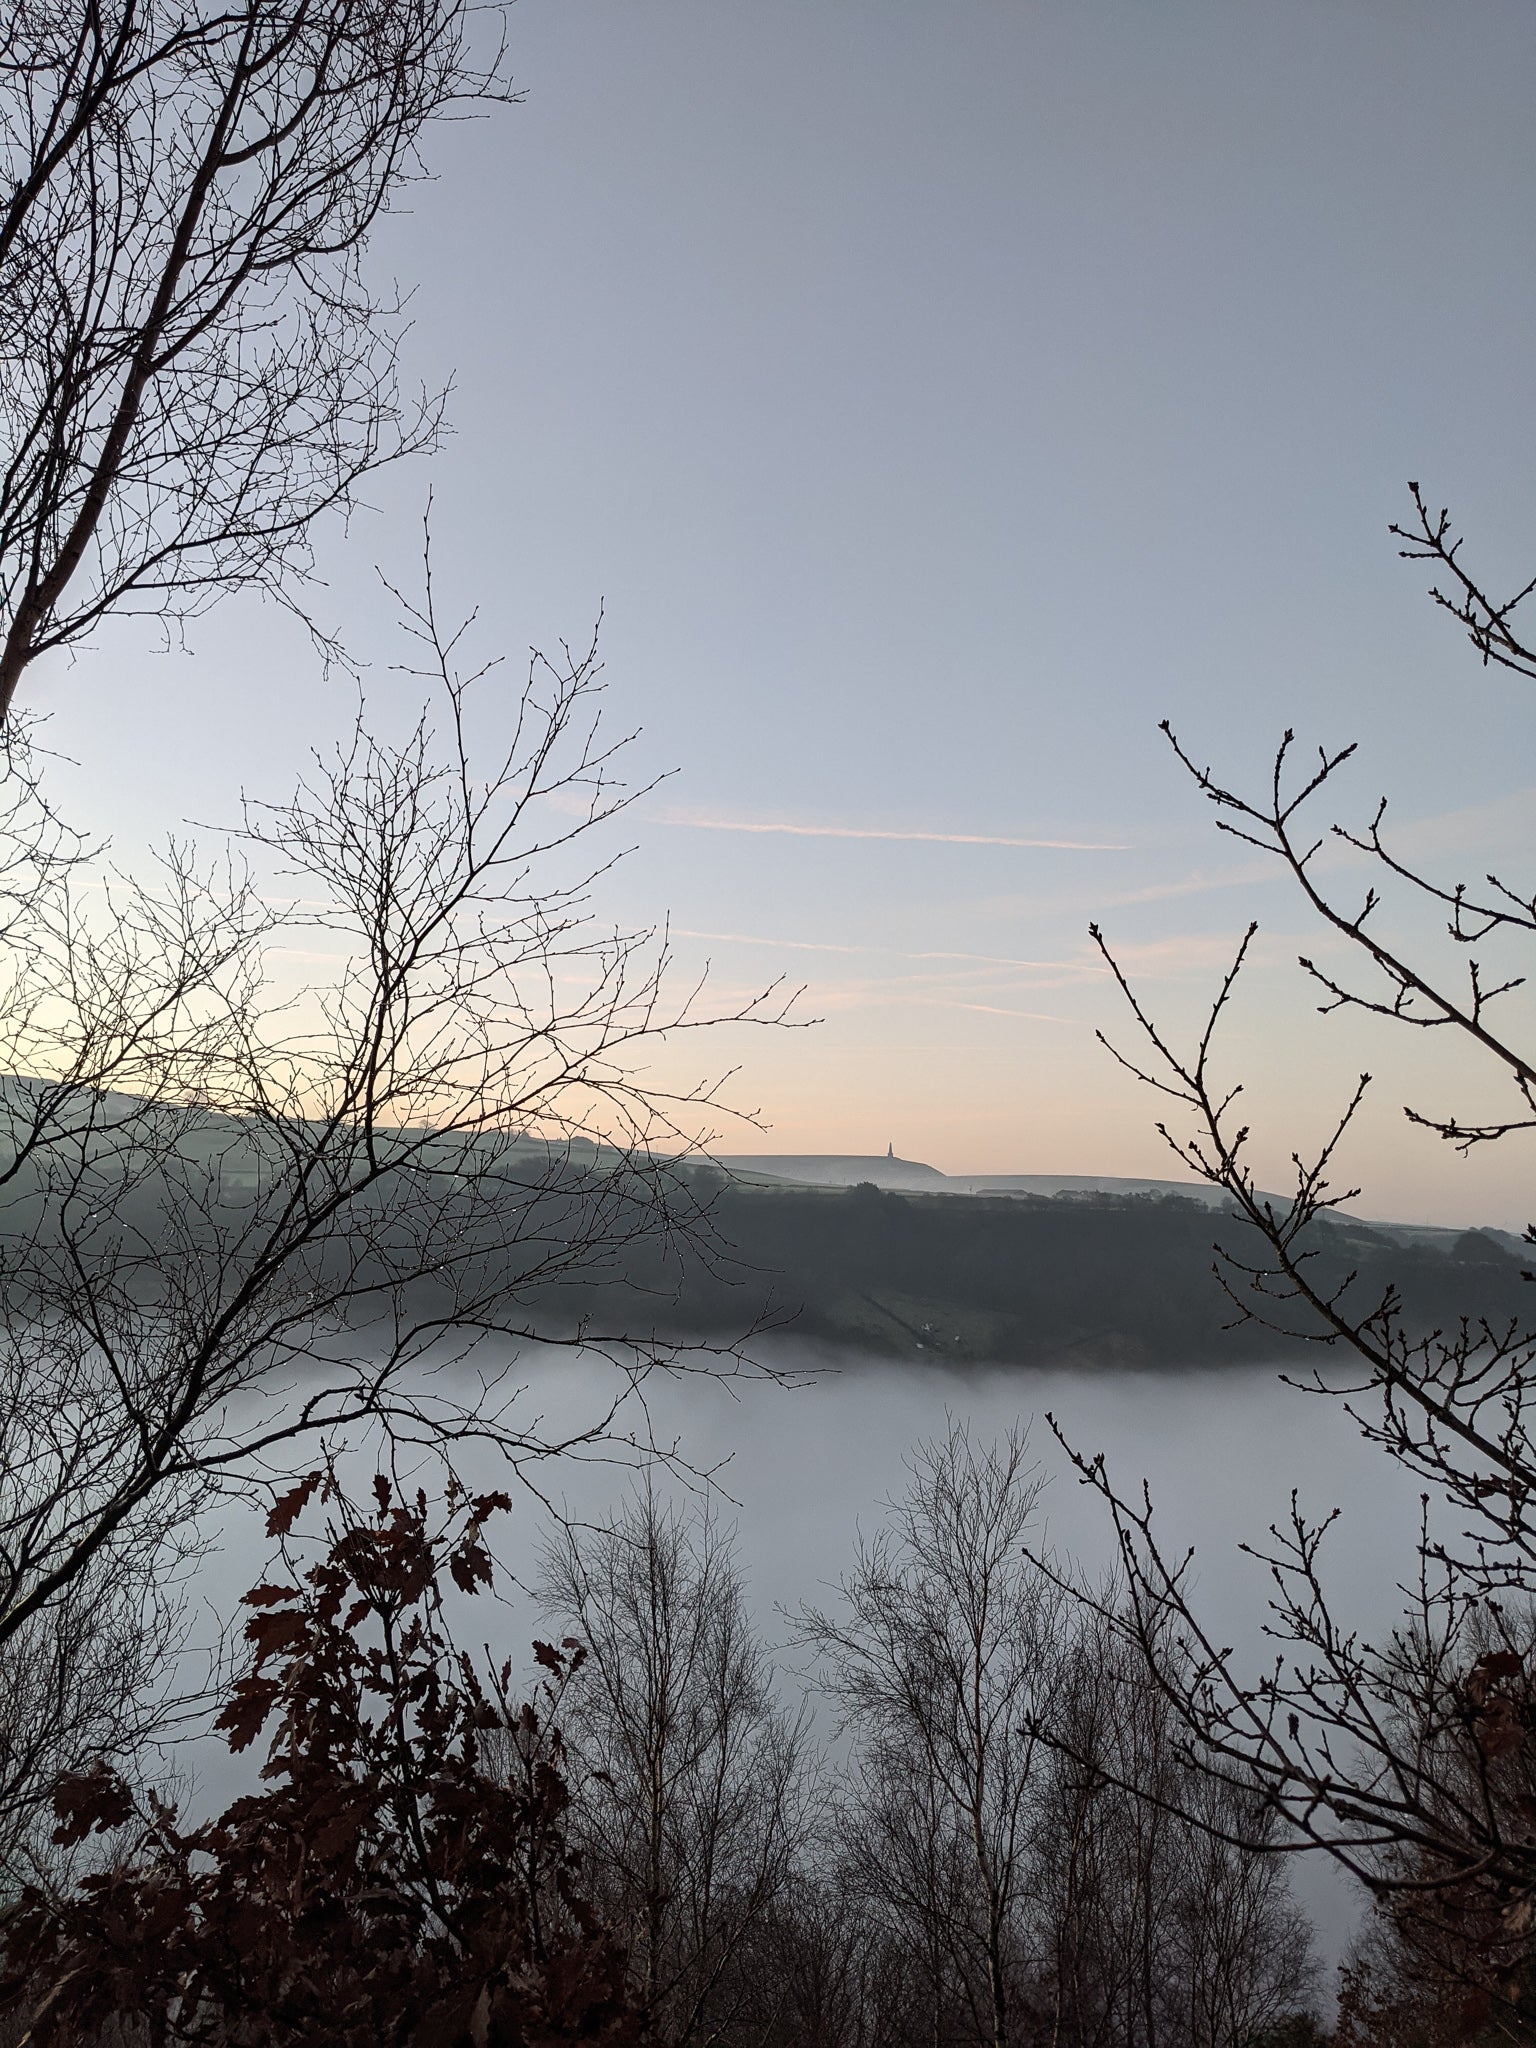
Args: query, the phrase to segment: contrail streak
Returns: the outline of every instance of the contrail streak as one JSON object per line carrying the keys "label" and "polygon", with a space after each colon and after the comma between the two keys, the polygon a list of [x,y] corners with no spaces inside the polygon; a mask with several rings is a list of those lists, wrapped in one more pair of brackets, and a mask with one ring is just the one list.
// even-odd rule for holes
{"label": "contrail streak", "polygon": [[946,961],[997,965],[1022,969],[1077,973],[1092,977],[1105,976],[1110,972],[1099,960],[1041,959],[946,950],[913,951],[875,942],[855,944],[805,941],[796,939],[698,929],[675,926],[670,929],[673,937],[785,950],[799,950],[844,955],[880,955],[919,962]]}
{"label": "contrail streak", "polygon": [[736,933],[698,930],[673,926],[671,936],[714,942],[850,955],[887,950],[863,945],[814,942],[766,937]]}
{"label": "contrail streak", "polygon": [[840,826],[669,817],[656,822],[676,827],[754,834],[772,834],[866,840],[994,846],[1012,848],[1081,851],[1128,851],[1133,849],[1124,843],[1084,842],[1064,839],[877,829]]}

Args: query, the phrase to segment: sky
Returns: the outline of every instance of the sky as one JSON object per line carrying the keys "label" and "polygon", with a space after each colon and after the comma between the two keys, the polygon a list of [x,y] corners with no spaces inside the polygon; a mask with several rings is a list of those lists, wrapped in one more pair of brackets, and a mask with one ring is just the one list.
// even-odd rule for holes
{"label": "sky", "polygon": [[[1260,1175],[1277,1185],[1363,1067],[1378,1077],[1345,1166],[1366,1215],[1524,1225],[1531,1212],[1521,1140],[1464,1160],[1404,1121],[1404,1102],[1470,1114],[1498,1099],[1456,1048],[1357,1018],[1318,1018],[1295,956],[1331,961],[1298,901],[1251,851],[1224,841],[1157,731],[1161,718],[1235,785],[1259,786],[1287,725],[1303,747],[1361,742],[1336,815],[1360,822],[1387,793],[1403,848],[1450,881],[1531,861],[1529,686],[1479,666],[1387,533],[1413,477],[1454,510],[1493,581],[1524,580],[1536,551],[1532,97],[1536,16],[1524,3],[1021,0],[517,0],[508,33],[519,104],[439,132],[428,148],[435,175],[381,231],[374,261],[413,293],[407,366],[429,384],[453,377],[452,437],[436,459],[379,479],[367,510],[318,536],[321,613],[366,659],[369,699],[386,720],[410,710],[374,565],[408,578],[429,487],[440,581],[491,653],[586,639],[601,605],[611,711],[643,778],[674,771],[624,822],[632,853],[606,886],[615,917],[670,922],[684,976],[709,963],[721,1006],[780,974],[804,989],[805,1031],[735,1033],[675,1059],[738,1069],[729,1092],[769,1128],[721,1127],[722,1150],[896,1152],[956,1172],[1174,1174],[1149,1098],[1095,1042],[1123,1016],[1086,935],[1096,917],[1158,1017],[1192,1030],[1247,919],[1262,928],[1221,1059],[1249,1091]],[[232,816],[239,790],[278,793],[352,708],[280,610],[242,598],[197,624],[183,653],[130,621],[36,681],[78,812],[112,833],[121,859],[184,820]]]}

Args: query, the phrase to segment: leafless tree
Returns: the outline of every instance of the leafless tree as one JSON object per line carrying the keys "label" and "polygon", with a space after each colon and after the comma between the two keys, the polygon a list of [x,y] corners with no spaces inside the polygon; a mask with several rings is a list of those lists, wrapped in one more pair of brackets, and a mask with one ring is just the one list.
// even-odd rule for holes
{"label": "leafless tree", "polygon": [[[1175,1720],[1160,1690],[1088,1603],[1068,1600],[1066,1578],[1032,1553],[1041,1483],[1020,1433],[985,1447],[954,1423],[945,1438],[916,1450],[911,1487],[843,1584],[843,1615],[807,1614],[802,1626],[855,1741],[838,1815],[844,1886],[866,1905],[868,1946],[895,1957],[910,1988],[895,2040],[919,2048],[1048,2043],[1054,2048],[1228,2048],[1305,2009],[1311,1988],[1310,1934],[1272,1860],[1227,1845],[1213,1804],[1229,1796],[1193,1773],[1177,1753]],[[1202,1825],[1184,1811],[1203,1799]]]}
{"label": "leafless tree", "polygon": [[[211,860],[186,843],[168,849],[156,884],[65,861],[32,894],[0,969],[0,1680],[11,1656],[36,1673],[40,1630],[64,1642],[104,1595],[221,1493],[259,1485],[310,1441],[372,1430],[395,1446],[486,1445],[530,1479],[552,1453],[642,1458],[650,1450],[641,1385],[655,1371],[751,1371],[740,1351],[669,1346],[658,1327],[666,1307],[632,1291],[605,1322],[601,1286],[642,1245],[655,1257],[679,1231],[709,1246],[708,1200],[683,1157],[720,1112],[717,1083],[670,1090],[645,1067],[664,1041],[717,1017],[694,986],[673,994],[665,934],[602,927],[590,892],[609,861],[584,847],[634,797],[596,720],[601,686],[595,650],[532,663],[525,690],[502,707],[511,729],[482,772],[470,731],[474,678],[455,666],[462,640],[441,630],[428,592],[407,618],[433,705],[398,742],[358,724],[281,805],[251,804],[231,850]],[[547,1425],[519,1397],[519,1349],[533,1339],[607,1358],[614,1378],[595,1409]],[[730,1009],[743,1021],[783,1015],[774,994]]]}
{"label": "leafless tree", "polygon": [[352,503],[359,484],[382,465],[434,442],[440,404],[403,393],[398,364],[402,303],[369,284],[364,261],[371,230],[404,184],[422,173],[418,145],[432,120],[507,96],[494,25],[500,8],[443,0],[13,0],[0,27],[0,721],[29,665],[46,652],[76,644],[111,613],[150,612],[173,625],[224,592],[253,584],[292,603],[314,518]]}
{"label": "leafless tree", "polygon": [[[890,1524],[860,1546],[855,1568],[841,1583],[843,1613],[804,1611],[800,1638],[821,1659],[825,1686],[863,1746],[855,1793],[879,1839],[869,1859],[872,1873],[882,1872],[893,1910],[927,1934],[933,1961],[972,2009],[976,2040],[1001,2048],[1016,2038],[1011,2015],[1018,1993],[1016,1962],[1030,1840],[1042,1682],[1049,1683],[1061,1603],[1021,1554],[1024,1538],[1036,1513],[1041,1480],[1027,1464],[1027,1438],[1017,1431],[995,1446],[975,1446],[965,1424],[953,1423],[945,1437],[916,1448],[909,1491],[890,1505]],[[933,1985],[936,2015],[943,2002],[943,1979]]]}
{"label": "leafless tree", "polygon": [[671,2047],[764,2039],[778,2004],[771,1921],[785,1904],[815,1803],[803,1718],[780,1705],[767,1649],[752,1623],[730,1541],[708,1500],[691,1511],[662,1501],[648,1480],[628,1503],[592,1529],[563,1525],[543,1552],[542,1597],[588,1652],[565,1706],[568,1740],[582,1771],[576,1823],[595,1897],[630,1949],[636,1988],[657,2037]]}
{"label": "leafless tree", "polygon": [[859,1817],[843,1806],[824,1821],[773,1909],[763,1963],[772,1984],[773,2024],[762,2036],[766,2048],[897,2048],[897,2044],[928,2040],[921,2023],[931,2012],[926,1964],[901,1942],[893,1926],[876,1911],[859,1874],[857,1849],[849,1854]]}
{"label": "leafless tree", "polygon": [[1171,1945],[1172,1900],[1166,1865],[1168,1770],[1154,1704],[1105,1653],[1103,1630],[1084,1629],[1065,1647],[1060,1685],[1043,1738],[1050,1753],[1044,1767],[1051,1821],[1039,1831],[1033,1937],[1041,1958],[1042,1998],[1053,2043],[1107,2044],[1158,2038],[1166,1989],[1162,1968],[1164,1943]]}
{"label": "leafless tree", "polygon": [[943,1785],[927,1767],[922,1751],[878,1735],[857,1745],[838,1807],[837,1835],[842,1852],[835,1882],[856,1907],[848,1931],[899,1976],[908,1995],[891,2037],[937,2048],[954,2041],[974,2042],[987,2039],[986,1992],[973,1964],[976,1911],[973,1847]]}
{"label": "leafless tree", "polygon": [[1282,1861],[1229,1839],[1253,1802],[1194,1770],[1178,1751],[1176,1717],[1140,1662],[1091,1611],[1079,1611],[1053,1695],[1053,1720],[1040,1734],[1051,1752],[1036,1837],[1034,1937],[1051,2042],[1131,2048],[1166,2040],[1213,2048],[1251,2039],[1307,2010],[1314,1985],[1310,1928],[1291,1898]]}
{"label": "leafless tree", "polygon": [[[1149,1501],[1121,1495],[1099,1459],[1078,1456],[1080,1474],[1103,1495],[1115,1520],[1130,1595],[1118,1624],[1144,1655],[1171,1630],[1190,1648],[1168,1689],[1188,1753],[1229,1786],[1257,1784],[1289,1842],[1323,1846],[1379,1894],[1482,1898],[1486,1984],[1512,2010],[1530,1995],[1536,1860],[1524,1781],[1535,1718],[1527,1699],[1530,1650],[1518,1618],[1536,1584],[1536,1458],[1530,1431],[1536,1327],[1479,1313],[1472,1269],[1466,1313],[1454,1326],[1425,1331],[1409,1322],[1395,1289],[1367,1299],[1354,1281],[1327,1287],[1316,1275],[1336,1210],[1356,1191],[1336,1184],[1337,1160],[1370,1082],[1362,1075],[1325,1145],[1295,1159],[1295,1192],[1278,1202],[1256,1188],[1240,1084],[1221,1078],[1221,1032],[1257,928],[1248,927],[1196,1042],[1186,1050],[1148,1012],[1095,929],[1141,1034],[1138,1053],[1116,1055],[1173,1106],[1160,1130],[1186,1167],[1225,1191],[1246,1232],[1219,1247],[1217,1269],[1237,1314],[1316,1340],[1326,1363],[1303,1384],[1342,1405],[1364,1436],[1419,1482],[1427,1505],[1403,1623],[1379,1643],[1360,1638],[1338,1614],[1325,1567],[1330,1516],[1310,1520],[1299,1505],[1256,1551],[1272,1575],[1270,1628],[1280,1644],[1270,1669],[1252,1672],[1202,1626],[1183,1559],[1160,1546]],[[1497,1077],[1511,1092],[1507,1112],[1467,1118],[1449,1106],[1405,1108],[1410,1122],[1463,1151],[1536,1130],[1536,1058],[1520,1043],[1522,963],[1536,926],[1536,895],[1521,881],[1492,874],[1474,886],[1415,867],[1389,833],[1384,799],[1363,828],[1314,822],[1356,749],[1320,749],[1313,766],[1297,768],[1288,731],[1265,789],[1250,798],[1221,781],[1169,733],[1176,755],[1217,811],[1217,827],[1276,860],[1351,968],[1302,957],[1324,1015],[1345,1010],[1448,1040],[1464,1051],[1473,1083]],[[1395,529],[1406,557],[1436,564],[1435,602],[1463,625],[1482,661],[1536,679],[1536,656],[1518,618],[1536,583],[1498,600],[1464,564],[1462,542],[1412,484],[1413,520]],[[1439,945],[1413,923],[1427,909],[1439,923]],[[1328,862],[1327,849],[1347,849],[1356,866]],[[1363,860],[1369,878],[1356,894],[1352,877]]]}
{"label": "leafless tree", "polygon": [[165,1778],[167,1766],[163,1742],[196,1700],[197,1685],[183,1676],[196,1665],[186,1659],[193,1618],[187,1593],[198,1549],[194,1531],[171,1533],[155,1523],[130,1530],[0,1649],[0,1896],[9,1897],[19,1878],[55,1882],[72,1860],[53,1843],[52,1787],[64,1773],[90,1765],[114,1768],[130,1781]]}

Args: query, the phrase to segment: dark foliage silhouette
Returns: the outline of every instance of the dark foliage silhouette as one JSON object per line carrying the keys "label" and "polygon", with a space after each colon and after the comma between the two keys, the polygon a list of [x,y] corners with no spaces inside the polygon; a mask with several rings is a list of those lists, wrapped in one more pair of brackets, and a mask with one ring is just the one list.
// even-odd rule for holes
{"label": "dark foliage silhouette", "polygon": [[246,1594],[248,1662],[216,1722],[234,1752],[267,1738],[263,1785],[202,1826],[184,1827],[173,1809],[152,1796],[141,1801],[108,1769],[64,1779],[55,1793],[61,1842],[106,1834],[103,1862],[61,1900],[31,1889],[8,1911],[0,2013],[24,2021],[34,2048],[73,2048],[125,2036],[155,2044],[442,2044],[442,2048],[538,2048],[574,2040],[615,2047],[642,2037],[624,1988],[625,1960],[585,1903],[578,1860],[566,1837],[570,1799],[556,1715],[582,1653],[574,1643],[535,1646],[544,1677],[537,1701],[514,1704],[509,1665],[479,1667],[452,1646],[443,1614],[446,1587],[475,1594],[493,1581],[484,1524],[509,1505],[506,1495],[452,1496],[435,1524],[424,1495],[404,1497],[381,1476],[370,1516],[353,1511],[330,1473],[315,1473],[275,1505],[268,1529],[285,1537],[315,1495],[332,1509],[326,1548],[307,1570],[295,1565]]}

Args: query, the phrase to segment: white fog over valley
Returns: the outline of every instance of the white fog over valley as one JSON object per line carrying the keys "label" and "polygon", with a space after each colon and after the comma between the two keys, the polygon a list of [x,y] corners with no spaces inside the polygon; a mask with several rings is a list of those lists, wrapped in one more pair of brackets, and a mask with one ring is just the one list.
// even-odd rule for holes
{"label": "white fog over valley", "polygon": [[[1419,1496],[1404,1474],[1361,1440],[1339,1401],[1284,1384],[1280,1368],[1251,1365],[1180,1372],[1003,1368],[968,1372],[897,1365],[784,1341],[759,1354],[788,1384],[658,1374],[645,1384],[645,1405],[654,1439],[701,1477],[660,1482],[679,1498],[710,1499],[735,1537],[754,1615],[775,1649],[788,1695],[811,1677],[789,1640],[789,1619],[802,1604],[836,1602],[836,1582],[851,1564],[856,1540],[880,1527],[886,1500],[904,1490],[912,1448],[961,1420],[981,1442],[1027,1426],[1032,1457],[1046,1476],[1039,1541],[1090,1579],[1113,1569],[1114,1541],[1101,1505],[1082,1487],[1049,1429],[1048,1413],[1077,1450],[1104,1455],[1123,1492],[1149,1485],[1168,1555],[1196,1548],[1197,1610],[1217,1640],[1244,1650],[1255,1668],[1273,1654],[1262,1637],[1268,1575],[1239,1545],[1261,1545],[1269,1524],[1286,1513],[1293,1485],[1312,1516],[1341,1510],[1328,1555],[1340,1620],[1380,1638],[1401,1614],[1399,1579],[1418,1530]],[[548,1626],[522,1580],[552,1517],[515,1484],[513,1515],[495,1544],[503,1573],[498,1607],[461,1607],[464,1640],[512,1657],[529,1688],[538,1677],[528,1646]],[[614,1370],[606,1361],[531,1351],[512,1370],[528,1422],[553,1435],[588,1422],[613,1395]],[[635,1475],[620,1447],[529,1469],[529,1479],[575,1522],[608,1514],[633,1487]],[[226,1523],[197,1576],[204,1620],[229,1617],[273,1550],[247,1510]],[[1360,1897],[1320,1855],[1300,1857],[1293,1881],[1314,1922],[1323,1959],[1338,1960],[1359,1918]],[[198,1805],[214,1806],[251,1777],[207,1738],[181,1749],[176,1764],[195,1773]],[[506,1485],[505,1470],[489,1455],[458,1459],[471,1485]],[[631,1403],[618,1427],[643,1433],[648,1419]],[[359,1482],[375,1468],[371,1450],[346,1467]],[[834,1720],[823,1702],[816,1733],[832,1743]],[[415,1469],[430,1487],[434,1466],[425,1460]]]}

